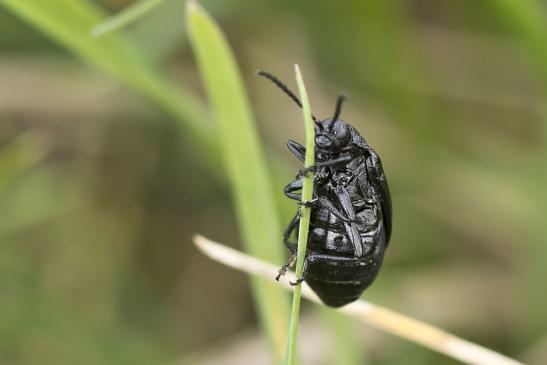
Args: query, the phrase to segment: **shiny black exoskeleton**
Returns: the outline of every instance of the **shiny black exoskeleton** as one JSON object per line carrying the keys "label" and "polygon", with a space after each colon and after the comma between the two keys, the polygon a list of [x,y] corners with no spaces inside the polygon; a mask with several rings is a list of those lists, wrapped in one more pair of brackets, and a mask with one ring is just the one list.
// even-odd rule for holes
{"label": "shiny black exoskeleton", "polygon": [[[311,169],[315,172],[314,181],[314,199],[304,205],[311,207],[311,217],[304,272],[294,285],[305,280],[325,304],[332,307],[339,307],[358,299],[362,293],[375,279],[382,263],[384,254],[391,236],[392,210],[389,190],[380,160],[377,154],[351,125],[339,119],[343,96],[337,102],[334,117],[320,121],[313,116],[315,123],[316,165]],[[281,269],[277,279],[294,263],[297,246],[290,238],[294,233],[297,237],[300,216],[297,212],[284,234],[284,242],[293,255],[288,263]],[[290,198],[300,202],[302,196],[298,192],[302,187],[301,177],[310,170],[303,169],[294,181],[285,186],[285,194]],[[300,101],[287,87],[272,75],[261,71],[259,75],[267,77],[283,90],[301,107]],[[291,152],[303,163],[305,155],[305,147],[289,139],[288,146]]]}

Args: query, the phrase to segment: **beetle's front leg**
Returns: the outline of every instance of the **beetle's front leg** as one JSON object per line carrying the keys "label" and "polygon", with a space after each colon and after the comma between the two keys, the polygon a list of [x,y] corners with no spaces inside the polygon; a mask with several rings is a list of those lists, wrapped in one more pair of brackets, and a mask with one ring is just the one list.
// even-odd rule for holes
{"label": "beetle's front leg", "polygon": [[306,148],[295,141],[293,140],[289,140],[287,144],[288,147],[292,154],[293,153],[301,162],[305,162],[305,158]]}
{"label": "beetle's front leg", "polygon": [[305,167],[299,170],[299,171],[296,177],[298,179],[300,179],[304,177],[308,177],[308,174],[311,173],[316,174],[318,171],[320,167],[320,166],[316,164],[309,167]]}
{"label": "beetle's front leg", "polygon": [[317,173],[321,168],[326,167],[333,167],[345,165],[353,159],[352,155],[343,155],[343,156],[333,159],[325,161],[320,161],[309,167],[304,168],[299,170],[297,178],[307,177],[310,172]]}
{"label": "beetle's front leg", "polygon": [[[303,207],[308,208],[314,208],[318,205],[319,201],[319,198],[315,198],[309,201],[300,201],[296,204],[300,207],[299,208]],[[301,216],[301,213],[299,213],[300,214]],[[300,212],[300,210],[298,211]]]}
{"label": "beetle's front leg", "polygon": [[296,191],[301,190],[303,186],[302,181],[297,179],[291,182],[287,185],[285,186],[284,190],[284,194],[289,198],[294,200],[301,201],[301,194],[299,193],[295,193]]}

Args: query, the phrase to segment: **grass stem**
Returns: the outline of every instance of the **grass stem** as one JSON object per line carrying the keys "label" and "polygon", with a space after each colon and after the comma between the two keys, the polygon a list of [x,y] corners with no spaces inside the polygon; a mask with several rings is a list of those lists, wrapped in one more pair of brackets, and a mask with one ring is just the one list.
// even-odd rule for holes
{"label": "grass stem", "polygon": [[[304,166],[307,168],[313,166],[315,162],[314,145],[315,134],[314,133],[314,124],[311,115],[311,110],[302,75],[298,65],[295,65],[295,72],[301,101],[306,133],[306,149],[305,162]],[[285,362],[288,365],[294,365],[296,357],[296,347],[301,296],[302,285],[296,285],[293,293],[293,297],[289,329],[289,333],[287,351]],[[312,209],[302,206],[302,214],[300,219],[299,228],[296,269],[296,277],[300,278],[303,274],[308,236],[311,210]],[[302,202],[311,201],[313,196],[313,173],[309,173],[303,179]]]}

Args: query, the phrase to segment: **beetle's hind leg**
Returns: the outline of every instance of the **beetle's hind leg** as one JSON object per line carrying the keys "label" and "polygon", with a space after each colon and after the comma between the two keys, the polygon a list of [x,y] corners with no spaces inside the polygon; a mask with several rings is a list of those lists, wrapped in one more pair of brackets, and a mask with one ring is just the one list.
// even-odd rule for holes
{"label": "beetle's hind leg", "polygon": [[278,282],[280,278],[286,274],[287,270],[295,264],[296,260],[297,247],[297,243],[291,242],[290,237],[293,231],[295,231],[299,224],[300,220],[300,215],[296,214],[291,221],[288,226],[283,235],[283,241],[285,245],[289,250],[291,252],[291,256],[285,265],[283,265],[279,271],[277,276],[275,277]]}
{"label": "beetle's hind leg", "polygon": [[285,265],[282,266],[278,272],[278,274],[275,279],[277,281],[279,281],[281,277],[285,275],[289,268],[293,266],[296,262],[297,257],[296,253],[293,253]]}
{"label": "beetle's hind leg", "polygon": [[288,226],[283,235],[283,241],[286,247],[290,250],[291,254],[295,254],[297,250],[297,243],[293,242],[290,241],[290,237],[293,231],[295,231],[299,224],[300,220],[300,215],[296,214],[291,221]]}

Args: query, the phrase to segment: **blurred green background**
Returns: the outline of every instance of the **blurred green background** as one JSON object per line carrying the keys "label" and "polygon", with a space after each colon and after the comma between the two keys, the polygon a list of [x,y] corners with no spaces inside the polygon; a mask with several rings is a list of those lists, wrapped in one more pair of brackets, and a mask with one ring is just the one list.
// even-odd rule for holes
{"label": "blurred green background", "polygon": [[[199,123],[209,124],[206,99],[184,29],[184,1],[167,0],[115,36],[134,47],[125,59],[115,41],[93,60],[59,43],[57,38],[0,5],[0,364],[268,364],[267,346],[259,335],[245,275],[206,260],[191,244],[191,235],[197,232],[239,248],[238,232],[227,184],[218,166],[212,164],[216,151],[198,146],[176,108],[160,102],[146,82],[131,82],[124,70],[140,63],[169,79],[175,89],[185,90]],[[339,91],[351,95],[341,116],[355,126],[382,157],[394,201],[394,232],[381,275],[364,298],[440,326],[463,337],[532,364],[544,364],[547,357],[547,122],[545,106],[547,85],[547,10],[545,2],[532,0],[436,1],[237,1],[203,0],[202,4],[223,27],[240,65],[265,147],[280,159],[288,182],[300,166],[284,147],[288,137],[303,141],[301,113],[287,97],[253,73],[259,68],[273,72],[296,90],[291,66],[297,61],[304,72],[314,114],[320,117],[330,117]],[[348,329],[362,345],[366,364],[457,364],[450,359],[365,326],[355,325]],[[333,324],[313,306],[304,306],[300,345],[307,364],[334,364],[329,349]],[[128,0],[87,1],[107,14],[118,12],[133,2]],[[282,197],[282,182],[275,182],[276,197],[286,224],[295,206]],[[117,55],[117,69],[106,67],[110,50]],[[87,38],[83,48],[100,41]],[[91,28],[76,22],[86,32]]]}

